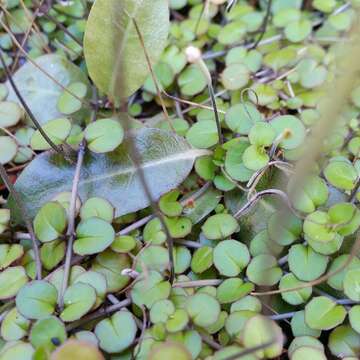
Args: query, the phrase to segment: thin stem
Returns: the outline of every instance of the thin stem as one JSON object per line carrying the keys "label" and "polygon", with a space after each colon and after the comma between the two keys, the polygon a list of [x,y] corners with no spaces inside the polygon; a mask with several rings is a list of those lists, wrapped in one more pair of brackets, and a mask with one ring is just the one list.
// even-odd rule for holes
{"label": "thin stem", "polygon": [[174,241],[176,244],[185,246],[191,248],[196,248],[194,249],[200,248],[204,245],[198,242],[187,240],[179,239],[175,239]]}
{"label": "thin stem", "polygon": [[271,10],[272,0],[268,0],[267,5],[266,14],[264,18],[263,22],[261,26],[261,33],[259,37],[256,41],[252,48],[252,49],[256,49],[256,48],[259,44],[261,41],[263,37],[266,32],[267,26],[270,18],[271,12]]}
{"label": "thin stem", "polygon": [[125,299],[125,300],[109,306],[105,308],[105,307],[101,308],[98,310],[66,326],[66,330],[71,331],[89,322],[97,319],[103,317],[130,305],[131,304],[131,300],[129,299]]}
{"label": "thin stem", "polygon": [[69,209],[68,224],[67,232],[66,234],[68,238],[65,260],[63,276],[61,290],[59,293],[59,306],[61,310],[65,304],[63,298],[67,288],[71,265],[72,252],[73,244],[75,237],[75,223],[76,203],[79,183],[80,179],[81,169],[83,162],[85,150],[85,144],[81,142],[78,152],[78,157],[73,181],[72,190]]}
{"label": "thin stem", "polygon": [[48,144],[58,153],[61,154],[63,153],[60,147],[55,144],[48,136],[42,128],[40,124],[37,120],[24,99],[21,94],[18,88],[13,80],[12,76],[7,66],[4,58],[2,52],[1,48],[0,50],[0,60],[4,70],[12,88],[19,100],[28,115],[34,124]]}
{"label": "thin stem", "polygon": [[32,243],[32,247],[34,252],[34,256],[36,267],[36,277],[39,281],[42,277],[42,267],[39,250],[38,244],[33,228],[32,222],[28,217],[26,212],[24,209],[22,201],[20,197],[9,178],[4,167],[0,161],[0,175],[10,194],[13,198],[19,209],[22,217],[28,230],[29,235]]}
{"label": "thin stem", "polygon": [[174,288],[191,288],[207,286],[215,286],[219,285],[224,281],[220,279],[207,279],[205,280],[199,280],[189,281],[175,282],[173,285]]}
{"label": "thin stem", "polygon": [[349,202],[353,203],[354,201],[355,203],[357,192],[359,191],[360,185],[360,175],[357,180],[356,184],[349,197]]}
{"label": "thin stem", "polygon": [[54,17],[53,16],[46,12],[42,14],[45,17],[50,21],[52,22],[59,28],[67,35],[73,40],[81,47],[83,47],[83,45],[81,41],[75,36],[61,23]]}
{"label": "thin stem", "polygon": [[135,18],[128,15],[131,19],[135,28],[142,47],[146,60],[149,70],[155,86],[157,94],[159,98],[163,112],[165,116],[166,121],[168,122],[170,127],[173,132],[175,132],[173,125],[168,113],[165,103],[163,99],[161,90],[158,81],[154,72],[153,69],[149,55],[145,46],[144,38],[143,37],[139,27]]}
{"label": "thin stem", "polygon": [[288,319],[293,317],[295,313],[296,312],[288,312],[290,313],[285,313],[273,315],[269,316],[269,318],[275,321],[280,320]]}

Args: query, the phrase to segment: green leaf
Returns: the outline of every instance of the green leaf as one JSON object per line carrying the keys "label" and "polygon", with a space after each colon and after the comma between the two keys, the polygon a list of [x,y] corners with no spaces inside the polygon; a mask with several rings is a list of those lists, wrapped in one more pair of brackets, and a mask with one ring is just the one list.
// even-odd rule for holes
{"label": "green leaf", "polygon": [[110,202],[103,198],[93,197],[95,198],[90,198],[86,200],[86,201],[82,206],[80,210],[80,216],[83,221],[89,218],[96,217],[108,222],[108,223],[112,223],[114,216],[114,209]]}
{"label": "green leaf", "polygon": [[253,258],[248,266],[246,270],[246,274],[250,281],[258,285],[265,286],[270,286],[276,284],[280,279],[282,275],[282,270],[277,265],[276,259],[270,255],[262,254]]}
{"label": "green leaf", "polygon": [[14,360],[12,359],[21,360],[32,360],[33,358],[34,350],[32,346],[28,343],[26,343],[22,341],[18,341],[16,342],[11,342],[7,344],[9,346],[4,346],[0,354],[2,360]]}
{"label": "green leaf", "polygon": [[14,139],[9,136],[0,136],[0,163],[4,165],[5,164],[13,160],[16,155],[18,151],[18,146]]}
{"label": "green leaf", "polygon": [[[70,62],[64,57],[54,54],[49,54],[38,57],[35,61],[38,67],[29,62],[27,62],[14,73],[13,79],[26,103],[27,103],[35,117],[42,125],[51,120],[60,118],[62,115],[57,108],[57,103],[63,91],[61,87],[55,83],[53,79],[56,79],[62,86],[66,87],[75,82],[80,82],[89,87],[89,82],[86,76],[77,66]],[[7,85],[9,91],[8,100],[20,103],[8,80]],[[83,112],[79,112],[79,119],[90,112],[87,110]],[[53,78],[51,78],[44,73],[45,72]],[[41,68],[44,72],[39,70]]]}
{"label": "green leaf", "polygon": [[349,319],[351,326],[354,330],[360,334],[360,305],[354,305],[350,310],[348,314],[349,314]]}
{"label": "green leaf", "polygon": [[84,53],[86,63],[90,76],[99,89],[108,94],[113,98],[126,98],[136,91],[144,82],[149,73],[149,69],[141,43],[131,18],[134,17],[144,39],[144,44],[152,63],[156,63],[165,47],[169,29],[169,10],[167,0],[150,0],[136,1],[126,0],[120,2],[116,0],[97,0],[92,7],[86,24],[84,40]]}
{"label": "green leaf", "polygon": [[1,101],[0,104],[0,127],[6,128],[9,127],[15,126],[20,120],[23,116],[23,111],[17,103],[10,101]]}
{"label": "green leaf", "polygon": [[126,311],[118,311],[113,315],[109,318],[101,321],[96,325],[95,330],[95,334],[99,340],[99,344],[100,348],[109,353],[114,353],[121,352],[130,346],[134,342],[137,331],[137,327],[133,316],[130,312]]}
{"label": "green leaf", "polygon": [[306,19],[300,19],[300,20],[292,22],[287,25],[286,26],[284,30],[285,35],[288,40],[295,43],[300,42],[307,38],[310,34],[312,30],[312,25],[310,21]]}
{"label": "green leaf", "polygon": [[[43,131],[47,134],[51,141],[56,145],[61,145],[66,139],[69,135],[71,130],[71,122],[66,118],[59,118],[57,119],[48,121],[43,127]],[[45,139],[41,134],[39,130],[36,130],[34,134],[32,135],[31,140],[31,147],[35,150],[46,150],[51,149],[51,146]]]}
{"label": "green leaf", "polygon": [[226,113],[225,120],[226,124],[228,125],[231,130],[237,133],[247,135],[255,123],[263,120],[263,116],[252,103],[248,102],[244,102],[243,104],[237,104],[229,108]]}
{"label": "green leaf", "polygon": [[185,96],[193,96],[201,92],[206,88],[207,82],[206,78],[202,71],[201,71],[197,65],[188,65],[178,78],[178,84],[180,88],[181,93]]}
{"label": "green leaf", "polygon": [[24,285],[28,282],[28,278],[26,274],[25,269],[21,266],[16,266],[14,267],[10,267],[1,272],[0,273],[0,300],[2,300],[14,297]]}
{"label": "green leaf", "polygon": [[250,348],[264,344],[270,341],[274,341],[273,344],[260,350],[254,353],[259,357],[274,358],[280,355],[282,351],[284,339],[281,329],[275,322],[262,315],[256,315],[248,320],[245,324],[243,332],[243,343],[246,348]]}
{"label": "green leaf", "polygon": [[92,308],[95,303],[96,299],[96,294],[95,290],[91,285],[79,282],[74,284],[67,288],[64,294],[64,310],[61,312],[60,317],[63,321],[67,322],[71,322],[79,319],[88,312]]}
{"label": "green leaf", "polygon": [[32,326],[30,334],[29,339],[31,343],[36,349],[41,347],[46,349],[50,352],[55,350],[54,339],[60,344],[66,340],[67,336],[64,324],[55,316],[50,316],[39,320]]}
{"label": "green leaf", "polygon": [[177,202],[177,200],[180,195],[180,191],[176,189],[168,193],[163,195],[160,199],[159,202],[159,206],[161,211],[167,216],[177,216],[181,215],[183,207],[182,206],[178,200]]}
{"label": "green leaf", "polygon": [[165,299],[169,297],[171,287],[169,281],[164,281],[162,277],[158,272],[154,271],[150,271],[148,275],[143,276],[143,278],[136,282],[131,291],[131,297],[133,301],[136,305],[140,307],[143,305],[150,309],[156,301]]}
{"label": "green leaf", "polygon": [[63,233],[66,228],[67,222],[67,215],[65,210],[59,203],[55,202],[48,202],[40,209],[36,216],[34,220],[34,230],[37,237],[41,242],[48,242],[52,241],[56,239]]}
{"label": "green leaf", "polygon": [[346,359],[348,357],[353,357],[358,358],[358,350],[360,347],[360,338],[358,333],[354,331],[351,327],[346,325],[338,326],[338,327],[332,331],[329,337],[329,341],[328,346],[331,352],[334,356],[339,357]]}
{"label": "green leaf", "polygon": [[254,289],[254,285],[250,283],[245,283],[239,278],[231,278],[223,281],[217,289],[217,293],[216,297],[221,304],[233,303],[235,301],[249,294]]}
{"label": "green leaf", "polygon": [[169,262],[169,253],[167,249],[161,246],[154,245],[150,245],[138,254],[138,258],[136,269],[140,273],[144,268],[148,270],[154,270],[159,272],[163,272],[168,268]]}
{"label": "green leaf", "polygon": [[82,341],[76,340],[70,339],[72,340],[67,340],[64,344],[57,348],[51,355],[51,360],[67,360],[73,358],[79,360],[104,360],[103,354],[99,350],[97,346],[87,341]]}
{"label": "green leaf", "polygon": [[[5,244],[0,244],[0,270],[2,270],[6,268],[21,257],[24,253],[24,250],[22,245],[18,244],[11,244],[13,245]],[[1,215],[1,210],[8,210],[6,209],[2,209],[1,208],[0,213]],[[9,211],[9,215],[10,217],[10,213]]]}
{"label": "green leaf", "polygon": [[345,190],[351,190],[355,185],[356,180],[358,175],[353,165],[345,161],[334,160],[327,165],[324,170],[324,174],[328,182],[332,185],[340,189]]}
{"label": "green leaf", "polygon": [[246,245],[238,241],[234,240],[223,240],[215,247],[213,256],[214,258],[214,264],[220,274],[230,277],[232,276],[236,276],[246,267],[250,260],[250,255]]}
{"label": "green leaf", "polygon": [[221,75],[221,80],[224,87],[228,90],[237,90],[243,88],[249,81],[250,77],[250,73],[249,69],[244,65],[239,63],[235,63],[230,65],[225,68]]}
{"label": "green leaf", "polygon": [[201,273],[205,271],[211,267],[213,263],[213,248],[212,248],[208,246],[202,246],[201,248],[197,249],[194,253],[192,257],[191,264],[191,269],[196,273]]}
{"label": "green leaf", "polygon": [[240,229],[239,225],[236,219],[232,215],[228,214],[217,214],[211,216],[207,219],[202,227],[202,231],[207,238],[211,240],[215,240],[226,239],[234,233],[239,231]]}
{"label": "green leaf", "polygon": [[327,297],[323,296],[318,296],[320,297],[315,297],[306,305],[305,310],[305,320],[309,327],[313,329],[322,330],[329,330],[341,324],[344,320],[346,316],[346,311],[344,307],[336,304],[333,300]]}
{"label": "green leaf", "polygon": [[319,349],[309,346],[301,346],[296,349],[296,350],[292,352],[291,356],[291,360],[314,359],[312,360],[327,360],[327,358],[324,353],[324,352]]}
{"label": "green leaf", "polygon": [[102,252],[111,245],[115,238],[115,232],[112,226],[106,221],[100,218],[96,217],[92,217],[84,220],[80,222],[76,229],[76,239],[74,243],[73,248],[74,252],[79,255],[90,255]]}
{"label": "green leaf", "polygon": [[[84,83],[80,82],[74,82],[67,87],[67,91],[63,91],[58,100],[57,105],[58,110],[63,114],[70,115],[76,112],[82,108],[82,102],[78,99],[84,99],[87,93],[88,89]],[[76,95],[76,97],[73,96]]]}
{"label": "green leaf", "polygon": [[[298,305],[304,303],[308,300],[312,293],[312,288],[311,286],[304,288],[295,291],[283,292],[281,294],[283,300],[292,305]],[[280,281],[279,286],[279,290],[284,290],[299,287],[307,283],[300,281],[291,273],[290,273],[283,276]]]}
{"label": "green leaf", "polygon": [[66,245],[64,241],[58,240],[53,240],[55,241],[48,242],[42,245],[41,249],[40,250],[40,258],[43,265],[45,269],[50,270],[56,267],[61,261],[64,258]]}
{"label": "green leaf", "polygon": [[[115,217],[133,212],[148,206],[149,202],[145,194],[140,181],[138,171],[128,156],[129,145],[127,140],[111,154],[106,155],[86,154],[79,184],[79,195],[81,199],[97,196],[107,199],[111,193],[111,202],[115,209]],[[147,182],[153,199],[157,199],[163,194],[177,186],[184,180],[191,170],[196,157],[203,155],[203,151],[189,148],[188,144],[181,138],[168,132],[156,129],[143,128],[135,131],[134,136],[135,145],[139,153]],[[44,203],[53,198],[58,192],[71,191],[75,164],[70,164],[61,156],[48,152],[36,157],[19,176],[15,187],[21,195],[24,203],[25,210],[31,218]],[[10,206],[15,215],[17,213],[16,206],[12,200]]]}
{"label": "green leaf", "polygon": [[156,302],[155,303],[152,307],[150,311],[150,318],[151,322],[155,324],[160,323],[165,323],[168,319],[175,311],[175,307],[173,303],[169,300],[167,299],[163,299],[165,300],[160,300]]}
{"label": "green leaf", "polygon": [[360,301],[360,266],[359,268],[353,269],[348,270],[345,275],[343,283],[344,288],[344,292],[348,298],[354,301]]}
{"label": "green leaf", "polygon": [[289,251],[288,264],[289,262],[289,269],[295,274],[298,279],[305,281],[311,281],[316,279],[322,275],[326,270],[328,262],[328,257],[317,253],[309,246],[305,246],[300,244],[296,244],[291,247]]}
{"label": "green leaf", "polygon": [[27,335],[28,330],[30,326],[30,321],[21,315],[15,307],[7,313],[3,320],[1,324],[1,337],[6,341],[16,341],[21,339]]}
{"label": "green leaf", "polygon": [[308,326],[305,321],[305,313],[302,309],[301,311],[296,311],[291,320],[291,328],[293,335],[297,337],[304,336],[308,336],[319,337],[321,334],[321,330],[319,330],[313,329]]}
{"label": "green leaf", "polygon": [[201,327],[205,327],[210,326],[216,322],[220,313],[220,306],[217,300],[213,297],[207,294],[203,293],[198,293],[190,297],[189,297],[186,303],[186,310],[190,317],[193,322],[197,325]]}
{"label": "green leaf", "polygon": [[192,357],[187,348],[178,342],[167,341],[153,346],[148,358],[148,360],[167,360],[171,358],[173,360],[191,360]]}
{"label": "green leaf", "polygon": [[16,297],[16,305],[20,313],[24,316],[29,319],[39,319],[52,314],[54,312],[58,294],[55,286],[43,280],[36,280],[27,284],[21,288]]}
{"label": "green leaf", "polygon": [[119,121],[115,119],[110,118],[98,120],[89,124],[86,128],[84,132],[85,138],[87,141],[88,148],[92,151],[96,153],[105,153],[113,151],[116,148],[122,143],[124,136],[124,131]]}
{"label": "green leaf", "polygon": [[282,137],[281,141],[279,145],[284,149],[295,149],[303,143],[305,136],[305,127],[300,120],[296,117],[292,115],[281,115],[276,117],[270,122],[271,126],[275,129],[277,135]]}
{"label": "green leaf", "polygon": [[191,126],[186,135],[186,138],[191,145],[197,148],[202,149],[206,149],[211,147],[217,144],[219,140],[216,122],[211,120],[203,120],[205,121],[200,121]]}
{"label": "green leaf", "polygon": [[121,275],[122,270],[132,267],[131,266],[130,258],[125,254],[117,253],[108,249],[97,255],[97,256],[92,264],[92,268],[91,269],[105,276],[107,285],[107,290],[110,292],[114,292],[118,291],[122,289],[128,284],[129,280],[128,276]]}

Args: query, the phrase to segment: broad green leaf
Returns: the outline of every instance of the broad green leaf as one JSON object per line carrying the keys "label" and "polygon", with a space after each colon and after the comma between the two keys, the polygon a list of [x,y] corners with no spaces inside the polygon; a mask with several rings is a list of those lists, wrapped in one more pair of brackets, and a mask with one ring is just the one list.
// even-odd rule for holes
{"label": "broad green leaf", "polygon": [[203,293],[198,293],[188,298],[186,305],[186,310],[189,316],[193,322],[197,325],[201,327],[205,327],[210,326],[216,322],[220,313],[220,305],[218,301],[213,297],[207,294]]}
{"label": "broad green leaf", "polygon": [[96,217],[92,217],[84,220],[79,223],[76,229],[76,239],[74,243],[73,248],[75,253],[81,255],[90,255],[102,252],[104,250],[111,245],[115,238],[115,232],[112,226],[106,221],[100,218]]}
{"label": "broad green leaf", "polygon": [[42,245],[40,251],[40,258],[43,265],[45,269],[50,270],[54,268],[61,262],[65,255],[66,247],[65,241],[57,240],[53,240],[55,241],[48,242]]}
{"label": "broad green leaf", "polygon": [[21,266],[16,266],[14,267],[10,267],[0,272],[0,300],[2,300],[14,297],[24,285],[28,282],[28,278],[24,268]]}
{"label": "broad green leaf", "polygon": [[16,155],[18,151],[18,146],[14,139],[9,136],[0,136],[0,164],[5,164],[13,160]]}
{"label": "broad green leaf", "polygon": [[282,275],[282,270],[277,264],[276,259],[270,255],[262,254],[253,258],[249,264],[246,270],[246,274],[250,281],[258,285],[266,285],[270,286],[276,284],[280,279]]}
{"label": "broad green leaf", "polygon": [[50,316],[39,320],[32,326],[30,334],[29,339],[31,343],[35,348],[35,349],[41,347],[45,348],[49,351],[53,351],[56,347],[54,343],[54,339],[56,339],[56,342],[60,344],[66,340],[67,336],[64,324],[55,316]]}
{"label": "broad green leaf", "polygon": [[24,316],[29,319],[39,319],[52,314],[54,312],[58,294],[56,288],[51,284],[43,280],[37,280],[29,283],[21,288],[16,297],[16,305],[20,313]]}
{"label": "broad green leaf", "polygon": [[292,332],[295,337],[307,336],[318,337],[321,335],[321,330],[319,330],[313,329],[308,326],[305,321],[305,311],[302,310],[300,311],[295,312],[291,320],[291,328]]}
{"label": "broad green leaf", "polygon": [[360,301],[360,266],[359,268],[353,269],[348,270],[345,275],[344,278],[343,284],[344,288],[344,292],[348,298],[354,301]]}
{"label": "broad green leaf", "polygon": [[349,315],[349,319],[351,326],[354,330],[360,334],[360,305],[353,305],[348,314]]}
{"label": "broad green leaf", "polygon": [[250,260],[250,255],[246,245],[238,241],[234,240],[224,240],[219,243],[215,248],[213,254],[214,264],[220,274],[229,277],[236,276],[246,267]]}
{"label": "broad green leaf", "polygon": [[17,103],[9,101],[2,101],[4,102],[0,102],[0,126],[4,128],[15,126],[20,120],[23,115],[23,111]]}
{"label": "broad green leaf", "polygon": [[113,0],[97,0],[92,7],[86,25],[84,41],[84,53],[86,63],[90,76],[99,89],[108,94],[113,98],[126,98],[136,91],[144,82],[149,73],[149,69],[141,43],[131,18],[132,17],[136,20],[144,40],[144,44],[152,63],[156,63],[165,47],[169,28],[169,10],[167,0],[138,0],[134,1],[128,0],[121,1]]}
{"label": "broad green leaf", "polygon": [[270,341],[274,341],[273,344],[258,351],[254,353],[261,358],[263,357],[268,358],[274,358],[280,355],[282,351],[284,339],[281,329],[277,323],[271,320],[264,316],[260,315],[256,315],[248,320],[245,324],[243,332],[243,343],[247,349],[256,346],[264,344]]}
{"label": "broad green leaf", "polygon": [[[2,270],[6,268],[21,257],[24,253],[24,249],[22,245],[18,244],[11,244],[13,245],[5,244],[0,244],[0,270]],[[1,210],[6,210],[1,208],[0,213],[1,215]],[[10,211],[9,214],[10,216]]]}
{"label": "broad green leaf", "polygon": [[[129,143],[126,141],[111,154],[101,155],[87,153],[85,157],[79,184],[79,196],[83,199],[96,196],[108,199],[111,193],[111,202],[115,209],[115,217],[133,212],[148,206],[149,202],[144,191],[136,168],[128,155]],[[180,184],[191,171],[195,158],[204,154],[202,150],[191,149],[184,139],[165,131],[147,128],[135,130],[133,137],[145,175],[153,199],[157,199],[162,195]],[[34,159],[20,175],[15,186],[22,197],[25,209],[30,216],[34,216],[39,208],[46,202],[54,197],[57,193],[71,190],[75,168],[60,156],[47,151]],[[16,213],[16,205],[11,201],[11,209]]]}
{"label": "broad green leaf", "polygon": [[92,264],[91,270],[93,270],[105,276],[107,284],[107,290],[110,292],[114,292],[118,291],[122,289],[127,285],[129,281],[129,277],[121,274],[122,270],[126,269],[131,267],[130,257],[126,254],[117,253],[108,249],[97,255],[97,256]]}
{"label": "broad green leaf", "polygon": [[149,355],[148,360],[167,360],[171,358],[173,360],[191,360],[192,357],[187,348],[178,342],[174,342],[168,341],[154,345]]}
{"label": "broad green leaf", "polygon": [[219,140],[216,122],[211,120],[203,120],[205,121],[200,121],[191,126],[186,135],[186,138],[191,145],[197,148],[202,149],[206,149],[211,147],[217,144]]}
{"label": "broad green leaf", "polygon": [[51,360],[67,360],[72,358],[78,360],[104,360],[104,356],[97,347],[97,346],[91,343],[83,341],[75,340],[67,340],[62,346],[58,347],[56,351],[51,354]]}
{"label": "broad green leaf", "polygon": [[328,262],[328,257],[317,253],[309,246],[305,246],[300,244],[296,244],[291,247],[289,251],[289,259],[288,257],[289,268],[294,274],[299,279],[305,281],[311,281],[316,279],[322,275],[326,270]]}
{"label": "broad green leaf", "polygon": [[341,324],[344,320],[346,316],[346,311],[344,307],[335,303],[332,299],[323,296],[319,296],[314,298],[305,306],[305,320],[308,326],[313,329],[322,330],[329,330]]}
{"label": "broad green leaf", "polygon": [[8,342],[1,350],[0,355],[0,359],[3,360],[31,360],[33,359],[34,349],[30,344],[22,341],[16,341],[14,342]]}
{"label": "broad green leaf", "polygon": [[245,283],[239,278],[231,278],[223,281],[217,289],[217,294],[216,296],[220,303],[223,304],[232,303],[249,294],[254,289],[254,285],[250,283]]}
{"label": "broad green leaf", "polygon": [[[54,79],[59,83],[66,88],[73,82],[81,82],[89,87],[89,82],[86,76],[77,66],[70,62],[64,57],[54,54],[48,54],[38,57],[35,61],[38,67],[29,62],[27,62],[14,73],[13,79],[19,90],[22,96],[30,108],[36,119],[42,124],[54,119],[62,117],[62,115],[57,108],[57,103],[63,91],[59,85],[55,83]],[[20,103],[8,81],[7,86],[9,90],[8,100]],[[79,118],[88,113],[88,109],[83,112],[79,112]],[[41,71],[40,68],[44,70],[51,78]]]}
{"label": "broad green leaf", "polygon": [[109,318],[101,321],[96,325],[95,330],[96,335],[99,340],[99,347],[109,353],[115,353],[120,352],[124,350],[132,344],[135,339],[137,331],[137,326],[133,316],[130,312],[126,311],[118,311],[113,315]]}
{"label": "broad green leaf", "polygon": [[63,233],[66,228],[67,222],[67,217],[65,209],[57,202],[48,202],[40,209],[36,216],[34,220],[34,230],[37,237],[41,242],[48,242],[52,241],[56,239]]}
{"label": "broad green leaf", "polygon": [[[304,303],[308,300],[312,293],[312,287],[310,286],[294,291],[285,292],[281,293],[282,298],[288,303],[292,305],[298,305]],[[301,286],[305,284],[304,282],[300,281],[291,273],[290,273],[283,276],[279,284],[279,290],[285,290],[291,288],[295,288]]]}
{"label": "broad green leaf", "polygon": [[63,321],[67,322],[71,322],[80,319],[84,315],[92,308],[95,303],[96,299],[96,294],[95,289],[91,285],[79,282],[74,284],[67,288],[64,294],[64,310],[61,312],[60,317]]}
{"label": "broad green leaf", "polygon": [[124,136],[124,131],[120,123],[115,119],[107,118],[109,119],[101,119],[91,123],[87,126],[84,132],[88,147],[92,151],[96,153],[105,153],[113,151],[116,148],[122,143]]}
{"label": "broad green leaf", "polygon": [[62,113],[66,115],[70,115],[76,112],[81,109],[82,103],[80,100],[84,99],[86,95],[88,90],[87,86],[83,83],[79,82],[74,82],[67,87],[67,91],[63,91],[58,100],[57,104],[58,110]]}
{"label": "broad green leaf", "polygon": [[208,246],[202,246],[201,248],[197,249],[194,253],[192,257],[191,264],[191,269],[196,273],[201,273],[208,269],[212,266],[213,262],[213,248],[212,248]]}
{"label": "broad green leaf", "polygon": [[144,305],[150,309],[154,305],[156,301],[165,299],[169,297],[171,287],[169,282],[164,280],[162,276],[158,272],[154,271],[150,271],[148,275],[146,274],[140,279],[136,283],[133,287],[131,291],[131,297],[134,303],[138,306]]}
{"label": "broad green leaf", "polygon": [[[43,130],[48,136],[55,145],[61,145],[66,139],[69,135],[71,130],[71,122],[66,118],[57,118],[59,119],[50,120],[43,126]],[[41,134],[39,130],[36,130],[34,134],[32,135],[31,140],[31,147],[35,150],[46,150],[51,149],[51,146],[45,139]]]}
{"label": "broad green leaf", "polygon": [[168,319],[175,311],[175,307],[173,303],[169,300],[168,299],[165,299],[155,302],[150,311],[150,318],[151,322],[155,324],[158,323],[165,323]]}
{"label": "broad green leaf", "polygon": [[345,359],[347,357],[353,357],[358,358],[358,356],[360,345],[360,339],[359,334],[355,331],[348,325],[341,325],[334,329],[330,334],[329,339],[328,346],[332,354],[336,357],[340,357]]}
{"label": "broad green leaf", "polygon": [[30,326],[30,321],[21,315],[15,307],[7,313],[2,322],[0,332],[2,338],[7,341],[16,341],[21,339],[27,335],[27,332]]}
{"label": "broad green leaf", "polygon": [[324,174],[329,183],[334,186],[340,189],[347,190],[351,190],[355,186],[355,182],[358,176],[356,170],[352,164],[345,161],[334,160],[327,165],[324,170]]}
{"label": "broad green leaf", "polygon": [[312,360],[327,360],[327,358],[324,353],[324,352],[319,349],[315,348],[311,346],[302,346],[293,351],[290,358],[292,360],[314,359]]}
{"label": "broad green leaf", "polygon": [[217,214],[211,216],[207,219],[202,227],[202,230],[207,238],[211,240],[216,240],[225,239],[232,235],[233,233],[238,232],[240,228],[236,219],[232,215],[228,214]]}
{"label": "broad green leaf", "polygon": [[295,337],[289,346],[288,351],[289,356],[292,356],[292,353],[296,350],[301,347],[309,347],[317,349],[321,351],[322,352],[324,351],[324,347],[322,343],[317,339],[315,337],[307,336],[298,336],[300,337]]}

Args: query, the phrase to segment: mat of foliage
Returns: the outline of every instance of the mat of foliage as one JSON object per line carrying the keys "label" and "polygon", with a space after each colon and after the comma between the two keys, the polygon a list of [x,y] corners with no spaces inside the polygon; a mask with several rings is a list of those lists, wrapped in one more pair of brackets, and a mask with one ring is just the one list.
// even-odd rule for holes
{"label": "mat of foliage", "polygon": [[131,360],[163,360],[302,359],[317,360],[338,358],[350,360],[360,359],[360,179],[360,68],[356,46],[360,0],[323,0],[3,0],[0,7],[0,360]]}

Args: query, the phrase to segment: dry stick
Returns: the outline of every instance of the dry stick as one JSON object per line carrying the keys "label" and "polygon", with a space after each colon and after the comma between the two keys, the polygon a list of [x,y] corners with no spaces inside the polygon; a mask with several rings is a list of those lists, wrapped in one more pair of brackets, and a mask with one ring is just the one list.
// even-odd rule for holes
{"label": "dry stick", "polygon": [[130,299],[126,299],[116,304],[101,308],[98,310],[76,321],[66,326],[66,330],[69,331],[73,330],[89,322],[108,315],[123,308],[128,306],[132,303]]}
{"label": "dry stick", "polygon": [[27,53],[25,50],[18,41],[16,37],[12,32],[10,28],[0,19],[0,24],[5,30],[10,37],[18,49],[24,56],[27,60],[47,77],[51,80],[65,92],[66,92],[75,98],[85,106],[90,107],[91,107],[91,103],[79,97],[70,90],[63,85],[55,78],[51,75],[34,61]]}
{"label": "dry stick", "polygon": [[261,33],[259,37],[251,49],[256,49],[256,48],[259,44],[263,38],[263,37],[266,32],[267,26],[270,18],[271,12],[271,10],[272,0],[268,0],[267,5],[266,13],[265,17],[261,26]]}
{"label": "dry stick", "polygon": [[151,61],[149,55],[145,46],[144,38],[143,37],[139,27],[135,18],[130,16],[131,15],[127,14],[131,19],[135,28],[144,53],[149,70],[155,86],[161,105],[166,120],[169,124],[170,128],[174,133],[175,131],[174,127],[170,118],[165,104],[162,96],[162,92],[152,67]]}
{"label": "dry stick", "polygon": [[37,240],[34,232],[31,220],[29,219],[25,210],[24,209],[22,201],[20,197],[9,178],[4,167],[0,161],[0,175],[8,190],[10,194],[14,199],[20,211],[22,218],[23,218],[32,242],[32,248],[33,248],[36,267],[36,277],[39,281],[42,277],[42,268],[39,251]]}
{"label": "dry stick", "polygon": [[64,154],[63,153],[60,147],[59,147],[55,144],[53,142],[48,136],[42,128],[40,124],[35,117],[22,96],[19,91],[5,62],[2,52],[1,48],[0,50],[0,60],[2,64],[4,70],[13,90],[18,98],[23,107],[30,118],[43,137],[46,141],[57,153],[62,154]]}
{"label": "dry stick", "polygon": [[68,238],[67,248],[66,252],[64,268],[61,290],[59,293],[59,305],[60,309],[63,309],[64,303],[64,294],[67,288],[71,265],[72,251],[73,244],[75,236],[75,222],[76,204],[78,189],[80,178],[81,170],[83,162],[85,150],[85,143],[83,142],[79,145],[78,156],[74,177],[71,196],[69,209],[68,224],[67,232],[66,234]]}

